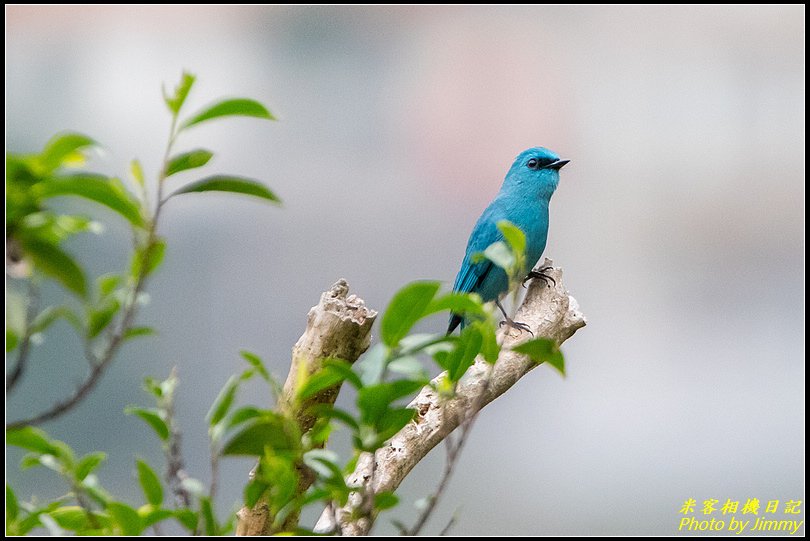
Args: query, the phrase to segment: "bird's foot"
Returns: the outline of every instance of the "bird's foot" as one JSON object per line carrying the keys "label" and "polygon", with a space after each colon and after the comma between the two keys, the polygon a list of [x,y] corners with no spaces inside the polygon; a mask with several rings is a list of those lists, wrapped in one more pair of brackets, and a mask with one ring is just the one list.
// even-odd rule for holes
{"label": "bird's foot", "polygon": [[534,269],[529,272],[527,276],[523,281],[523,287],[526,288],[526,282],[532,279],[542,279],[548,288],[550,284],[556,286],[556,280],[544,272],[554,269],[550,266],[546,266],[539,269]]}
{"label": "bird's foot", "polygon": [[534,337],[534,334],[531,330],[528,324],[515,321],[507,317],[507,319],[500,322],[499,326],[501,327],[506,326],[511,329],[516,329],[521,332],[525,331],[529,333]]}

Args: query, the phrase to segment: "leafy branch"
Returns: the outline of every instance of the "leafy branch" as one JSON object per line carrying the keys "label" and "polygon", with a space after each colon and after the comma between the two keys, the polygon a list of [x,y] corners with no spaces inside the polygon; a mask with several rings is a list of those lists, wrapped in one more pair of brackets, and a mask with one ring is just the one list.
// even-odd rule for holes
{"label": "leafy branch", "polygon": [[[7,390],[14,389],[24,371],[29,352],[30,338],[34,332],[41,332],[61,316],[72,323],[84,340],[89,373],[70,395],[39,414],[9,423],[8,427],[35,425],[54,419],[72,410],[94,389],[124,343],[134,337],[149,334],[149,328],[134,328],[134,323],[149,277],[161,263],[165,250],[165,242],[158,234],[159,219],[164,206],[171,197],[188,193],[219,191],[248,195],[277,203],[279,199],[259,181],[232,175],[213,175],[181,187],[169,196],[164,196],[167,182],[173,175],[205,166],[213,156],[212,152],[200,149],[173,155],[175,143],[182,132],[204,122],[223,117],[237,115],[274,120],[272,115],[261,103],[248,99],[228,99],[217,102],[181,121],[180,114],[195,81],[194,75],[185,72],[173,93],[163,97],[171,116],[170,129],[157,183],[154,209],[150,208],[143,173],[139,162],[133,161],[130,169],[133,192],[117,179],[90,173],[67,174],[64,170],[73,164],[84,162],[84,154],[97,143],[82,134],[68,133],[53,138],[39,155],[7,155],[7,241],[18,251],[17,258],[29,262],[35,273],[42,273],[56,280],[77,296],[84,305],[85,317],[81,318],[71,308],[63,307],[35,315],[36,305],[33,285],[29,287],[29,313],[22,328],[7,328],[7,344],[19,348],[18,361],[7,379]],[[47,200],[59,196],[78,196],[106,206],[128,220],[132,229],[134,244],[129,272],[103,276],[98,280],[95,295],[89,295],[85,274],[81,267],[60,245],[63,240],[74,234],[92,229],[93,221],[79,216],[59,215],[47,207]],[[38,276],[29,276],[32,285]]]}

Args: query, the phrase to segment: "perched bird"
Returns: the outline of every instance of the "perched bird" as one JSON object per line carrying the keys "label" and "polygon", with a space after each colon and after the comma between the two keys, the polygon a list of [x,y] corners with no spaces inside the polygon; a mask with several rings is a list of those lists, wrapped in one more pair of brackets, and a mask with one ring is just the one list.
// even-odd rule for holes
{"label": "perched bird", "polygon": [[[508,277],[502,269],[486,259],[474,263],[475,255],[482,252],[491,244],[504,238],[496,224],[502,220],[508,220],[521,229],[526,237],[526,262],[533,265],[541,256],[546,246],[549,223],[549,206],[550,200],[559,182],[559,170],[570,161],[562,159],[552,151],[541,147],[527,149],[518,155],[508,172],[499,193],[482,214],[475,225],[468,242],[464,259],[452,289],[457,292],[476,292],[486,302],[494,300],[506,319],[505,324],[523,330],[529,330],[524,324],[514,322],[507,314],[500,302],[501,296],[509,290]],[[448,334],[461,324],[464,328],[463,315],[452,313],[449,321]],[[532,271],[527,278],[550,278],[543,275],[541,271]]]}

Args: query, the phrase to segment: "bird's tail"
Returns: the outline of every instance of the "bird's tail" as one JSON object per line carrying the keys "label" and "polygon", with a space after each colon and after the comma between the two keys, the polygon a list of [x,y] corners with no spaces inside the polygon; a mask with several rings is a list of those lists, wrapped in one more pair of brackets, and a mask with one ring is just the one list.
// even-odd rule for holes
{"label": "bird's tail", "polygon": [[452,333],[460,324],[463,331],[464,325],[464,320],[463,316],[455,313],[451,313],[447,333],[447,335],[453,334]]}

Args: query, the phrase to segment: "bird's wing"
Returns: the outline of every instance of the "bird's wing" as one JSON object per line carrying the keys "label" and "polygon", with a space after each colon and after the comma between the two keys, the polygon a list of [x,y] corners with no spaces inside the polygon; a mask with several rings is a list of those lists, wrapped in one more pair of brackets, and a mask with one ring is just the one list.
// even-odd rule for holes
{"label": "bird's wing", "polygon": [[469,239],[464,260],[453,287],[453,291],[464,292],[475,292],[495,265],[488,260],[484,259],[476,263],[473,262],[474,256],[483,251],[491,244],[504,238],[502,234],[496,225],[497,221],[491,208],[488,208],[479,219]]}

